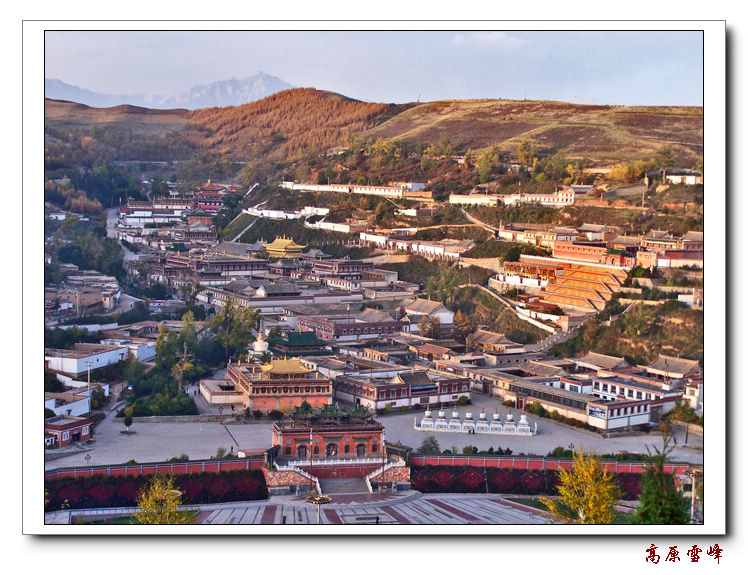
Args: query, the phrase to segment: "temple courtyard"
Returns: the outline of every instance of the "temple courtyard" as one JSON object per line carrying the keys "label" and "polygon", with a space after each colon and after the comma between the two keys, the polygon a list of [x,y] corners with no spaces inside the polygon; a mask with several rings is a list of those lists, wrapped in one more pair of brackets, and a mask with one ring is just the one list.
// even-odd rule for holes
{"label": "temple courtyard", "polygon": [[[180,422],[176,423],[152,423],[137,418],[132,427],[134,434],[128,435],[119,433],[125,429],[121,419],[111,413],[95,429],[90,449],[72,448],[67,456],[45,462],[45,469],[85,465],[118,464],[133,460],[139,463],[163,461],[186,454],[191,460],[205,459],[215,456],[220,447],[228,453],[242,449],[263,449],[272,446],[272,423],[265,420],[261,423]],[[387,442],[418,448],[426,435],[435,435],[442,450],[456,448],[459,454],[465,446],[476,446],[480,451],[492,447],[510,448],[514,454],[526,453],[544,456],[557,446],[580,448],[602,454],[623,452],[647,453],[647,448],[661,447],[661,438],[657,432],[608,438],[546,419],[528,416],[530,426],[538,425],[537,436],[521,436],[455,433],[451,432],[420,432],[413,429],[414,417],[419,421],[424,412],[407,412],[387,415],[377,418],[385,427]],[[686,444],[685,432],[679,429],[675,434],[677,445],[670,458],[674,461],[698,464],[703,463],[703,439],[691,433]],[[496,407],[503,419],[511,411],[519,421],[519,410],[508,410],[495,399],[476,395],[470,408],[475,419],[484,407],[489,418]],[[463,419],[468,408],[462,405],[457,411]],[[451,407],[447,412],[447,417],[451,416]]]}

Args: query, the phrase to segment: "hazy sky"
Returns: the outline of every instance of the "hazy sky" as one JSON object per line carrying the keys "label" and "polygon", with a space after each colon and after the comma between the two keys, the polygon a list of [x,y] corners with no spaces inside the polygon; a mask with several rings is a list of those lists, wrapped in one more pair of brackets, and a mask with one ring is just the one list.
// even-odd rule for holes
{"label": "hazy sky", "polygon": [[591,32],[452,31],[388,32],[94,32],[45,32],[45,76],[100,93],[113,94],[149,93],[170,96],[191,87],[227,79],[248,77],[262,70],[293,85],[334,91],[359,100],[396,103],[461,98],[543,99],[596,104],[642,105],[702,105],[703,62],[702,33],[673,31]]}

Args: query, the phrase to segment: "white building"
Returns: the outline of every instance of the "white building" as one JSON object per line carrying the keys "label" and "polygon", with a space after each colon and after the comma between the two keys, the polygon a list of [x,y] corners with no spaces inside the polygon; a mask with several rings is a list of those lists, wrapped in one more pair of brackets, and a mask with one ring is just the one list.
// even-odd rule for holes
{"label": "white building", "polygon": [[78,376],[88,371],[89,365],[91,371],[114,364],[127,358],[129,351],[126,346],[112,346],[97,344],[76,343],[74,350],[58,349],[45,349],[45,361],[49,369],[71,375]]}

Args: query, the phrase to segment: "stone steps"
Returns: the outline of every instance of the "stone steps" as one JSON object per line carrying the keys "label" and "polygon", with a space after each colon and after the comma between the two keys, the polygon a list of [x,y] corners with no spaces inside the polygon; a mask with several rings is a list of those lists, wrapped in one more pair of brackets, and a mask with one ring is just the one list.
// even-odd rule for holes
{"label": "stone steps", "polygon": [[368,488],[363,478],[348,478],[344,479],[319,479],[320,488],[323,494],[344,494],[369,493]]}

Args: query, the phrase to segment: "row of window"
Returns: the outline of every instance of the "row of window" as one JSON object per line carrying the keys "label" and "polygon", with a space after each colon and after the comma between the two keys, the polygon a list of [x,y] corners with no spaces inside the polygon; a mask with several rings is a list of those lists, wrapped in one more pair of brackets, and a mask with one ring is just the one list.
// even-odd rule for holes
{"label": "row of window", "polygon": [[326,387],[324,388],[319,386],[315,387],[298,388],[299,387],[291,388],[285,387],[281,388],[277,387],[264,387],[252,386],[250,393],[259,395],[266,394],[289,393],[328,393],[330,388]]}
{"label": "row of window", "polygon": [[595,380],[593,389],[614,394],[621,394],[625,397],[651,400],[656,398],[650,393],[644,393],[638,390],[634,391],[633,389],[624,387],[625,386],[610,385],[606,383],[601,383]]}
{"label": "row of window", "polygon": [[628,415],[634,415],[648,412],[649,410],[648,406],[644,405],[638,405],[636,406],[630,406],[626,407],[616,408],[609,409],[609,417],[614,417]]}
{"label": "row of window", "polygon": [[[338,445],[334,443],[329,443],[325,448],[325,456],[330,458],[338,456]],[[296,450],[296,457],[300,459],[306,459],[309,455],[309,451],[307,445],[299,445]],[[366,457],[367,453],[367,448],[365,444],[357,444],[355,448],[356,457]],[[284,451],[285,456],[292,456],[292,448],[289,446],[285,446]],[[351,445],[344,445],[344,454],[351,454]],[[313,455],[319,455],[320,451],[319,446],[314,446],[313,451]],[[378,453],[378,445],[374,444],[371,450],[372,453]]]}
{"label": "row of window", "polygon": [[349,329],[345,328],[341,331],[343,335],[364,334],[373,333],[371,334],[378,333],[388,332],[393,333],[399,330],[396,326],[382,328],[381,326],[376,328],[376,332],[374,327],[372,327],[370,332],[368,327],[360,328],[356,328],[354,333],[354,328]]}

